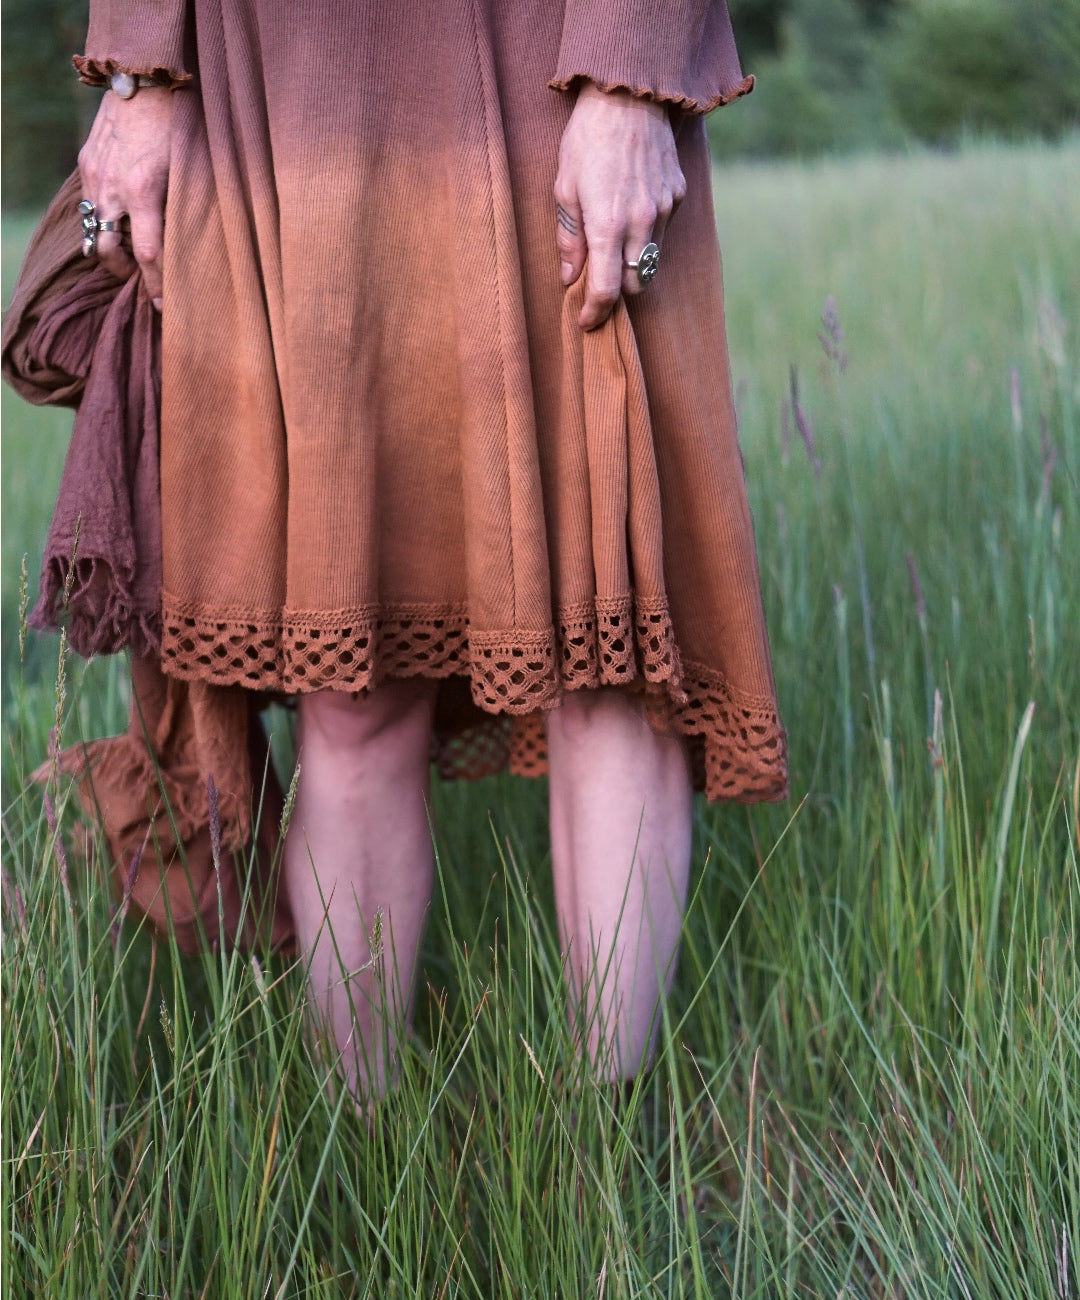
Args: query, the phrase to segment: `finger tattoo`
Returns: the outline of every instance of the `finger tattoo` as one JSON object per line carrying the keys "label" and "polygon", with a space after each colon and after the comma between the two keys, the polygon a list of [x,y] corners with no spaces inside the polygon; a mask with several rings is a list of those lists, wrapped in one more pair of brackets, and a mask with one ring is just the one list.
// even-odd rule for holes
{"label": "finger tattoo", "polygon": [[576,218],[564,208],[561,204],[557,204],[557,215],[556,213],[557,224],[569,234],[575,237],[579,232],[579,227]]}

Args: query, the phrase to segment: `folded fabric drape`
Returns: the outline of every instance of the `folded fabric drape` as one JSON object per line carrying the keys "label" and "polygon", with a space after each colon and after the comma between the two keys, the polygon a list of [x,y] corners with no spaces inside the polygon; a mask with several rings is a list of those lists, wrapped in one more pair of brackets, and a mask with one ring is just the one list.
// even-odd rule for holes
{"label": "folded fabric drape", "polygon": [[[614,17],[596,0],[556,5],[477,0],[413,8],[370,1],[298,10],[282,1],[96,2],[84,73],[168,70],[177,85],[197,65],[198,78],[173,96],[163,317],[156,317],[137,278],[122,285],[80,256],[77,176],[57,196],[31,246],[4,329],[3,372],[25,397],[79,408],[46,552],[35,626],[67,625],[72,647],[85,654],[132,652],[133,709],[127,735],[71,750],[62,759],[109,836],[122,889],[140,851],[134,899],[155,920],[183,917],[185,943],[224,914],[226,942],[256,940],[238,905],[249,880],[272,941],[285,942],[290,921],[274,896],[270,855],[234,868],[213,852],[211,822],[228,848],[250,843],[266,753],[256,713],[267,693],[370,689],[383,679],[420,675],[440,680],[432,758],[444,777],[546,771],[544,714],[572,690],[615,687],[641,692],[653,725],[686,738],[696,783],[711,799],[774,800],[786,794],[786,737],[778,717],[728,371],[708,154],[699,113],[746,90],[722,0],[620,0]],[[586,78],[680,105],[676,144],[688,194],[665,232],[663,270],[646,292],[587,335],[577,325],[585,281],[563,291],[554,239],[552,171],[573,100],[550,89]],[[328,101],[295,93],[297,82],[338,88]],[[658,44],[641,36],[642,20],[663,26]]]}
{"label": "folded fabric drape", "polygon": [[168,679],[160,668],[161,510],[158,468],[158,417],[160,397],[160,324],[138,276],[123,283],[81,256],[77,235],[78,176],[70,177],[54,200],[31,241],[3,330],[3,378],[35,404],[76,405],[74,426],[44,555],[38,601],[28,621],[36,628],[55,631],[64,622],[71,648],[84,657],[130,651],[132,696],[129,730],[120,736],[75,745],[37,769],[40,781],[60,772],[76,778],[83,808],[107,836],[117,892],[162,932],[171,926],[181,948],[193,952],[203,941],[286,946],[293,935],[287,904],[274,887],[273,858],[281,798],[255,711],[260,700],[239,688]]}

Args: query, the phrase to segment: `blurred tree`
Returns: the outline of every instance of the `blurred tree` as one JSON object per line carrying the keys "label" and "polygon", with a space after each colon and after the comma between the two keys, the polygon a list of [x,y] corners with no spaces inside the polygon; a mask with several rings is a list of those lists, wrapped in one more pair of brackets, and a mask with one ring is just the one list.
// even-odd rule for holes
{"label": "blurred tree", "polygon": [[779,50],[781,25],[785,14],[791,7],[793,0],[729,0],[729,6],[737,35],[740,51],[744,65],[752,68],[754,61],[763,55],[775,55]]}
{"label": "blurred tree", "polygon": [[897,25],[895,40],[884,61],[893,99],[903,121],[918,138],[933,143],[950,143],[966,130],[987,131],[1008,137],[1031,133],[1051,134],[1080,123],[1080,0],[913,0]]}
{"label": "blurred tree", "polygon": [[1080,126],[1080,0],[1016,0],[1017,21],[1038,70],[1036,96],[1041,130],[1056,131],[1064,125]]}
{"label": "blurred tree", "polygon": [[817,70],[818,79],[824,88],[838,90],[860,85],[866,81],[870,70],[871,39],[866,18],[857,0],[802,0],[786,19],[784,46],[791,48],[801,43],[805,48],[807,57]]}
{"label": "blurred tree", "polygon": [[912,135],[931,144],[950,144],[969,131],[1015,137],[1032,132],[1049,135],[1080,125],[1080,0],[729,0],[746,67],[758,74],[758,89],[745,105],[710,122],[714,146],[721,155],[808,154],[823,150],[897,146]]}
{"label": "blurred tree", "polygon": [[[783,45],[785,24],[793,18],[801,18],[808,9],[807,0],[728,0],[744,63],[749,66],[761,56],[780,54]],[[860,26],[872,31],[888,23],[895,13],[904,6],[906,0],[852,0],[852,7]]]}
{"label": "blurred tree", "polygon": [[[893,0],[787,0],[778,17],[774,51],[746,54],[741,14],[746,0],[731,5],[745,65],[759,76],[755,93],[733,113],[720,115],[710,123],[714,147],[721,156],[809,155],[825,151],[899,144],[903,134],[890,106],[876,56],[883,39],[879,26],[895,7]],[[748,0],[756,5],[767,0]]]}

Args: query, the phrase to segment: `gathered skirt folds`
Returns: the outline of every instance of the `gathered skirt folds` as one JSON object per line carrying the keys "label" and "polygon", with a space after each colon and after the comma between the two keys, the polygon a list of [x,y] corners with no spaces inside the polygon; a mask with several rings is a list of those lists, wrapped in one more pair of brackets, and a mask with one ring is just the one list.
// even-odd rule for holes
{"label": "gathered skirt folds", "polygon": [[[551,0],[462,0],[293,6],[282,0],[175,0],[175,43],[195,76],[139,49],[139,16],[167,9],[95,0],[83,79],[100,82],[115,67],[171,74],[175,82],[160,347],[145,292],[108,291],[105,272],[85,273],[78,255],[77,177],[59,194],[30,250],[5,327],[4,374],[31,400],[81,404],[44,568],[37,622],[54,626],[66,606],[73,646],[87,654],[132,647],[135,694],[129,734],[60,755],[108,832],[122,892],[191,948],[224,917],[229,940],[253,941],[242,880],[223,877],[220,849],[240,848],[253,832],[252,796],[266,752],[251,712],[267,694],[370,690],[388,678],[439,679],[433,758],[444,777],[545,770],[544,715],[571,690],[620,687],[640,693],[652,725],[687,739],[696,783],[710,799],[771,800],[787,794],[786,739],[777,711],[729,374],[703,111],[745,93],[723,0],[704,0],[700,22],[664,0],[565,0],[582,21],[576,35]],[[552,196],[558,150],[578,75],[670,101],[688,196],[667,227],[659,277],[590,334],[577,327],[585,286],[561,287]],[[625,9],[684,16],[683,28],[705,53],[700,67],[661,85],[635,68],[657,44],[648,28],[597,61],[592,31]],[[271,908],[271,940],[289,942],[287,905],[261,867],[251,887]]]}
{"label": "gathered skirt folds", "polygon": [[163,571],[161,658],[167,674],[264,691],[368,690],[385,678],[440,678],[440,764],[447,775],[501,765],[537,772],[544,764],[542,715],[569,690],[632,685],[644,691],[653,722],[690,738],[699,779],[710,798],[776,799],[786,792],[785,739],[777,714],[729,376],[703,118],[675,112],[688,196],[668,227],[658,279],[592,334],[576,326],[584,288],[560,286],[552,191],[558,148],[573,97],[547,85],[560,52],[560,6],[545,3],[309,6],[298,23],[295,6],[195,0],[198,83],[175,92],[173,154],[166,227],[161,444]]}
{"label": "gathered skirt folds", "polygon": [[[370,690],[391,677],[439,679],[433,758],[444,777],[545,770],[544,715],[570,691],[614,686],[638,692],[654,727],[687,738],[696,783],[710,799],[777,800],[787,793],[786,739],[777,708],[731,391],[703,112],[746,92],[723,0],[472,0],[287,4],[284,0],[94,0],[83,78],[100,84],[115,66],[174,78],[160,345],[144,289],[109,291],[105,271],[86,272],[78,254],[77,176],[58,195],[30,249],[5,327],[4,373],[30,400],[80,404],[47,555],[36,622],[51,627],[66,611],[72,645],[83,653],[132,648],[134,696],[129,734],[68,751],[52,764],[79,775],[84,802],[105,824],[123,897],[192,949],[224,921],[227,941],[254,942],[261,899],[270,941],[288,944],[292,919],[274,884],[265,816],[250,883],[224,871],[222,853],[252,839],[265,743],[251,716],[266,694]],[[577,327],[585,285],[560,285],[553,192],[558,150],[579,76],[669,101],[688,193],[664,235],[661,274],[592,333]]]}

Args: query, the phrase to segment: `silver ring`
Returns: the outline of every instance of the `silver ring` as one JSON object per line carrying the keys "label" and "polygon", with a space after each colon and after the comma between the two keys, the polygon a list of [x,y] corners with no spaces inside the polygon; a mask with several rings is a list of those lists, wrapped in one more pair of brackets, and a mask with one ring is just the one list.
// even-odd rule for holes
{"label": "silver ring", "polygon": [[82,253],[84,257],[89,257],[94,254],[96,246],[96,238],[100,225],[97,219],[95,205],[91,200],[83,198],[78,205],[78,209],[81,219],[82,241]]}
{"label": "silver ring", "polygon": [[628,269],[636,270],[639,282],[643,285],[647,285],[654,279],[658,272],[660,263],[660,247],[654,242],[648,242],[636,260],[624,262],[624,266]]}
{"label": "silver ring", "polygon": [[122,233],[127,231],[129,227],[128,219],[123,217],[113,220],[99,220],[97,223],[97,232],[118,233]]}

